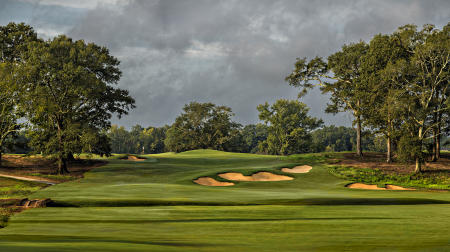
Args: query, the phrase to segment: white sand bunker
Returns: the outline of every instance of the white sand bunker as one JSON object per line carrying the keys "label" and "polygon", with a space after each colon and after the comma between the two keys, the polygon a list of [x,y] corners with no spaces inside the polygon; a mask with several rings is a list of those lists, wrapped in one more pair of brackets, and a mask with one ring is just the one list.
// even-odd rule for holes
{"label": "white sand bunker", "polygon": [[360,183],[353,183],[346,186],[346,187],[354,189],[359,189],[378,190],[414,190],[416,189],[408,188],[404,188],[399,186],[391,185],[386,185],[386,187],[379,187],[376,185],[371,185]]}
{"label": "white sand bunker", "polygon": [[282,172],[291,173],[308,173],[312,168],[311,166],[307,165],[303,165],[301,166],[297,166],[293,168],[282,168],[281,170]]}
{"label": "white sand bunker", "polygon": [[228,180],[241,181],[280,181],[293,180],[293,178],[288,176],[279,175],[268,172],[258,172],[250,176],[246,176],[241,173],[225,173],[217,175]]}
{"label": "white sand bunker", "polygon": [[227,182],[221,182],[209,177],[201,177],[193,181],[195,182],[195,183],[206,186],[233,186],[234,184],[235,183]]}

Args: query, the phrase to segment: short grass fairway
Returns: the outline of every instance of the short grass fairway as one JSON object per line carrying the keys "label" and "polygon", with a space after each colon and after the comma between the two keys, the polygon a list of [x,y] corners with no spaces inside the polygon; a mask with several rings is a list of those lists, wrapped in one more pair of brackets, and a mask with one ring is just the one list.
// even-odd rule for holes
{"label": "short grass fairway", "polygon": [[[228,153],[206,150],[200,150],[177,154],[148,155],[145,161],[137,162],[128,160],[112,159],[108,165],[96,168],[85,174],[85,178],[49,187],[35,193],[29,198],[53,198],[57,206],[38,209],[30,209],[14,215],[7,224],[6,228],[0,229],[0,251],[222,251],[450,251],[450,194],[445,191],[373,191],[344,188],[348,182],[331,175],[325,163],[324,155],[312,154],[283,157]],[[245,182],[233,181],[235,186],[219,187],[209,187],[193,183],[193,179],[208,176],[224,182],[217,174],[227,172],[238,172],[248,175],[259,171],[265,171],[293,177],[295,180],[272,182]],[[279,170],[284,167],[292,168],[297,165],[312,165],[311,172],[301,174],[283,173]]]}

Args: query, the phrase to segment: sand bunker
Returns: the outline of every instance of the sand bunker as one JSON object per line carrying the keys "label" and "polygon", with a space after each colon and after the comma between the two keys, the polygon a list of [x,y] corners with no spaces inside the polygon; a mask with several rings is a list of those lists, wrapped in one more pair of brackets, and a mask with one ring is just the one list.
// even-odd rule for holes
{"label": "sand bunker", "polygon": [[228,180],[241,181],[278,181],[293,180],[293,178],[288,176],[279,175],[268,172],[260,172],[253,174],[250,176],[246,176],[241,173],[225,173],[217,175]]}
{"label": "sand bunker", "polygon": [[194,182],[201,185],[210,186],[233,186],[234,184],[235,183],[227,182],[221,182],[209,177],[201,177],[195,180],[194,181]]}
{"label": "sand bunker", "polygon": [[386,185],[386,189],[389,190],[416,190],[412,188],[404,188],[399,186],[393,185]]}
{"label": "sand bunker", "polygon": [[312,168],[311,166],[307,165],[303,165],[301,166],[297,166],[293,168],[282,168],[281,170],[282,172],[291,173],[308,173]]}
{"label": "sand bunker", "polygon": [[147,159],[142,158],[138,158],[138,157],[131,155],[126,156],[128,157],[121,158],[122,160],[137,161],[144,161]]}
{"label": "sand bunker", "polygon": [[371,185],[360,183],[353,183],[346,186],[346,187],[355,189],[359,189],[378,190],[416,190],[414,189],[408,188],[404,188],[399,186],[391,185],[386,185],[386,187],[379,187],[376,185]]}

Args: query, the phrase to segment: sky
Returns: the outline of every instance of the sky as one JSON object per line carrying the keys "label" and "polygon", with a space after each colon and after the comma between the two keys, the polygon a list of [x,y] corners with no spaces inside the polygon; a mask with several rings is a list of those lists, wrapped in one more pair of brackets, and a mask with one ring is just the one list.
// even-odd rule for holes
{"label": "sky", "polygon": [[[64,34],[77,40],[82,39],[108,48],[111,54],[121,61],[120,68],[123,74],[118,86],[129,91],[136,101],[136,108],[120,119],[114,118],[112,122],[129,128],[137,124],[144,126],[160,126],[173,123],[185,104],[194,101],[230,106],[235,114],[234,120],[244,125],[259,122],[256,106],[265,102],[273,103],[278,99],[297,99],[298,89],[288,85],[284,79],[293,69],[296,58],[321,56],[326,57],[340,49],[343,45],[361,40],[368,41],[376,34],[393,33],[398,27],[408,24],[415,24],[420,27],[425,24],[433,24],[441,28],[450,21],[450,0],[286,0],[282,1],[268,0],[150,0],[143,1],[122,0],[0,0],[0,26],[12,22],[25,22],[33,27],[41,38],[50,39],[60,34]],[[300,100],[308,105],[312,116],[322,118],[327,125],[351,126],[352,118],[349,113],[329,114],[324,112],[329,97],[318,90],[314,90]]]}

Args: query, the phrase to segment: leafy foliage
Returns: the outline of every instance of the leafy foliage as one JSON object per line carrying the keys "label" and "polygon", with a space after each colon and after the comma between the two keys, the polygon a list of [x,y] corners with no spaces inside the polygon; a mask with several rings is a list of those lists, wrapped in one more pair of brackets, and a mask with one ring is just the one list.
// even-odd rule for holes
{"label": "leafy foliage", "polygon": [[27,47],[30,42],[37,41],[37,36],[32,27],[29,26],[22,23],[20,24],[10,23],[5,26],[0,26],[0,167],[1,165],[1,154],[7,147],[11,148],[12,143],[13,144],[18,132],[22,126],[17,120],[22,117],[22,112],[18,105],[21,98],[22,92],[14,81],[14,66],[21,63],[23,60],[24,55],[27,51]]}
{"label": "leafy foliage", "polygon": [[231,108],[224,106],[217,106],[211,103],[205,103],[191,102],[183,108],[184,113],[177,117],[174,124],[168,129],[165,143],[167,150],[178,152],[189,150],[198,149],[230,150],[233,148],[232,141],[239,132],[240,124],[232,121],[231,118],[233,115]]}
{"label": "leafy foliage", "polygon": [[268,138],[262,143],[262,147],[268,154],[280,154],[285,155],[289,154],[310,152],[311,148],[312,138],[310,132],[323,124],[322,120],[308,116],[308,112],[309,110],[305,104],[295,100],[291,100],[280,99],[270,106],[267,102],[257,107],[258,111],[260,112],[259,117],[262,120],[268,125]]}
{"label": "leafy foliage", "polygon": [[17,74],[22,77],[16,81],[26,90],[23,106],[28,119],[33,124],[30,132],[31,144],[35,150],[44,154],[57,156],[60,164],[58,173],[67,172],[65,167],[67,159],[73,154],[88,151],[101,154],[108,154],[110,150],[107,144],[104,144],[106,138],[102,130],[108,129],[110,125],[109,120],[114,112],[119,116],[127,113],[129,109],[134,107],[134,100],[128,95],[128,91],[116,88],[111,85],[117,83],[120,78],[119,61],[108,53],[108,49],[81,40],[75,41],[65,36],[60,36],[46,42],[37,41],[29,44],[25,62],[17,67]]}
{"label": "leafy foliage", "polygon": [[126,130],[123,126],[112,125],[112,126],[108,132],[107,135],[111,140],[112,153],[132,153],[139,154],[137,153],[146,154],[161,153],[165,151],[165,146],[164,141],[166,137],[168,126],[158,127],[152,127],[144,128],[139,125],[135,125],[130,132]]}

